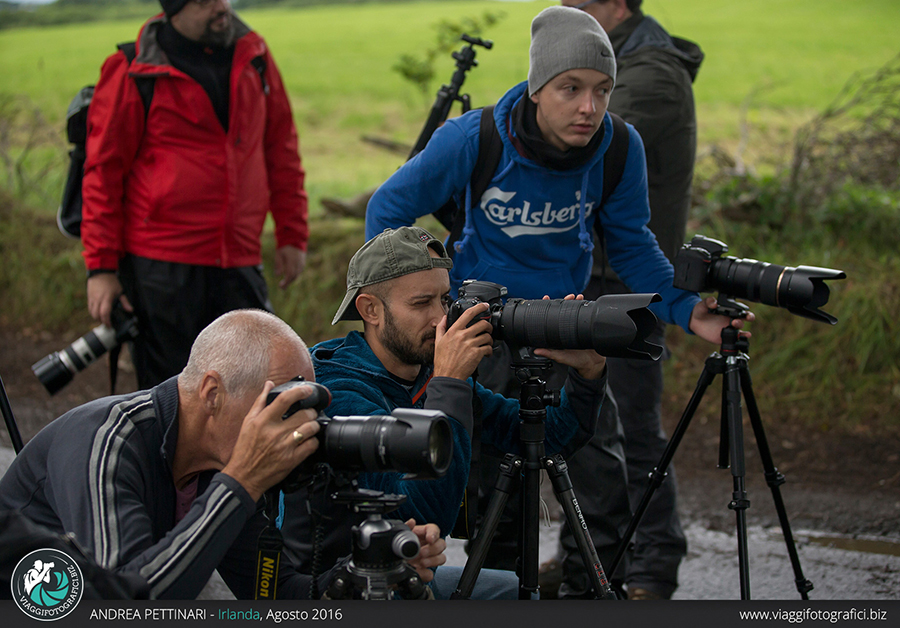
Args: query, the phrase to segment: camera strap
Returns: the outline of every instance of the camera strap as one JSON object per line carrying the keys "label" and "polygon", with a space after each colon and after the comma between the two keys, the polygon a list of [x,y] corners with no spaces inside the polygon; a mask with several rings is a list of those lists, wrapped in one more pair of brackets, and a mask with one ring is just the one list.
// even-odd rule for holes
{"label": "camera strap", "polygon": [[279,492],[265,494],[266,506],[266,512],[269,523],[260,534],[257,542],[258,556],[254,596],[255,600],[272,600],[277,599],[277,584],[283,545],[283,537],[276,524]]}
{"label": "camera strap", "polygon": [[117,380],[119,355],[121,351],[121,344],[117,344],[108,352],[109,368],[110,396],[115,395],[115,391]]}

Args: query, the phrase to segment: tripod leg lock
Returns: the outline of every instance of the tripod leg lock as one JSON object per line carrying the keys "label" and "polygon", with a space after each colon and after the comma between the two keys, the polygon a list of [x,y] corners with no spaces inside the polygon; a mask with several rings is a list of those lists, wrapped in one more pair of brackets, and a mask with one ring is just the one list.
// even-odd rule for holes
{"label": "tripod leg lock", "polygon": [[814,585],[810,580],[803,578],[795,581],[798,592],[802,595],[806,595],[810,591],[814,589]]}
{"label": "tripod leg lock", "polygon": [[764,474],[767,484],[771,488],[777,487],[786,483],[786,477],[775,468],[773,468],[771,472],[768,472]]}
{"label": "tripod leg lock", "polygon": [[740,510],[746,510],[750,508],[750,500],[746,498],[738,498],[736,497],[729,503],[728,508],[735,511]]}
{"label": "tripod leg lock", "polygon": [[667,471],[660,472],[658,468],[654,468],[652,472],[648,476],[650,481],[650,485],[656,489],[660,487],[668,475]]}

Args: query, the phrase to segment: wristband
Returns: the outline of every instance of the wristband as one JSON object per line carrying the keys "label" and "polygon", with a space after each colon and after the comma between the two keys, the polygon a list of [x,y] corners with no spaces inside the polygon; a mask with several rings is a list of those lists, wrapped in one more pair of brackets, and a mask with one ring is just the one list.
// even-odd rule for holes
{"label": "wristband", "polygon": [[88,269],[87,272],[87,278],[89,279],[95,276],[102,274],[115,274],[117,271],[113,269]]}

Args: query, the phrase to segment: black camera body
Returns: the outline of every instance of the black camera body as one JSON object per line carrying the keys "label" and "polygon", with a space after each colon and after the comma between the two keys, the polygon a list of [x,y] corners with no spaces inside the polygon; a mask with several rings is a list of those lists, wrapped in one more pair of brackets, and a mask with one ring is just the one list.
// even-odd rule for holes
{"label": "black camera body", "polygon": [[657,318],[646,306],[662,299],[658,294],[605,295],[594,301],[554,299],[533,300],[509,299],[503,304],[508,289],[498,284],[484,281],[466,280],[459,290],[459,297],[451,305],[448,312],[448,327],[455,323],[464,311],[480,303],[489,303],[489,310],[472,321],[487,320],[492,324],[492,336],[496,342],[503,341],[513,347],[560,349],[593,349],[603,356],[650,359],[657,360],[662,353],[662,347],[645,341],[657,325]]}
{"label": "black camera body", "polygon": [[676,254],[674,284],[676,288],[698,292],[718,291],[725,295],[783,308],[799,316],[833,324],[838,321],[835,317],[820,310],[828,301],[829,291],[826,280],[844,279],[846,275],[843,271],[809,266],[787,267],[749,259],[740,259],[723,255],[729,251],[725,243],[698,234]]}
{"label": "black camera body", "polygon": [[267,396],[266,405],[271,404],[279,394],[296,387],[311,387],[313,391],[311,395],[291,405],[281,418],[286,419],[301,409],[314,408],[319,414],[316,420],[321,428],[316,436],[320,444],[318,450],[291,472],[278,488],[285,492],[292,492],[311,483],[319,465],[326,464],[336,472],[352,473],[365,472],[398,472],[406,474],[406,479],[433,479],[443,476],[447,472],[452,458],[453,444],[452,432],[446,415],[437,411],[397,408],[389,415],[327,417],[323,412],[331,402],[331,394],[325,386],[297,378],[273,388]]}
{"label": "black camera body", "polygon": [[[507,288],[493,282],[469,280],[464,282],[459,291],[459,296],[450,306],[448,310],[448,328],[454,324],[465,311],[481,303],[489,303],[489,308],[481,315],[476,317],[469,323],[469,327],[482,320],[486,320],[494,326],[495,315],[503,308],[503,300],[507,294]],[[500,341],[498,334],[492,331],[492,335],[495,340],[495,344]]]}
{"label": "black camera body", "polygon": [[136,315],[125,311],[120,302],[116,299],[111,314],[111,327],[100,325],[72,343],[69,347],[46,356],[31,366],[32,370],[50,394],[55,394],[71,381],[76,373],[82,371],[104,354],[125,342],[132,340],[139,335]]}

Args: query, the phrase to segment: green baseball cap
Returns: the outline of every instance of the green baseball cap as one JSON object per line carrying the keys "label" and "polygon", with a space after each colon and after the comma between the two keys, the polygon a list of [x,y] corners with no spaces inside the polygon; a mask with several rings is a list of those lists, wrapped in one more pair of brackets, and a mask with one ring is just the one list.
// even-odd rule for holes
{"label": "green baseball cap", "polygon": [[[333,325],[342,320],[362,320],[354,302],[361,288],[406,275],[435,268],[444,268],[449,270],[453,264],[442,242],[421,227],[401,227],[395,230],[387,229],[364,244],[354,255],[350,261],[347,274],[347,292],[332,322]],[[429,249],[437,253],[439,257],[431,257]]]}

